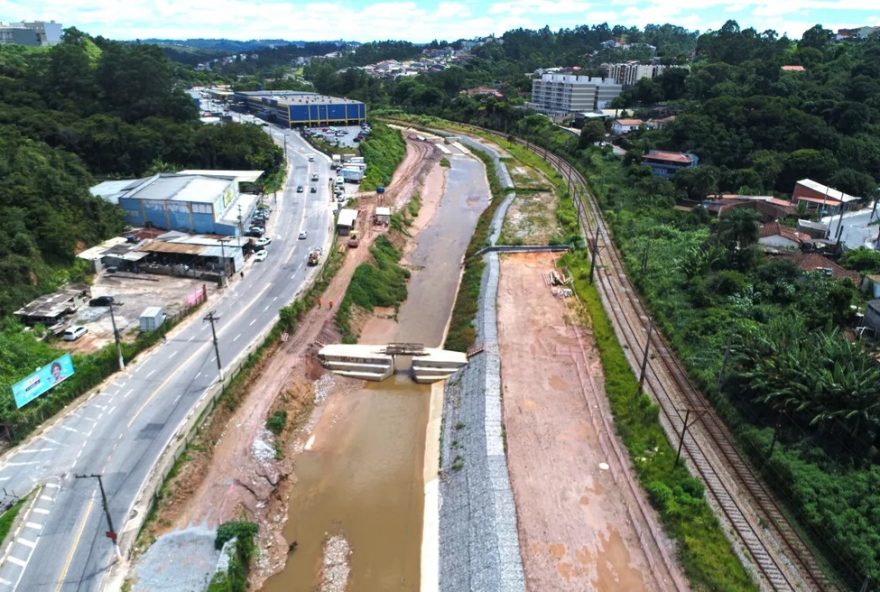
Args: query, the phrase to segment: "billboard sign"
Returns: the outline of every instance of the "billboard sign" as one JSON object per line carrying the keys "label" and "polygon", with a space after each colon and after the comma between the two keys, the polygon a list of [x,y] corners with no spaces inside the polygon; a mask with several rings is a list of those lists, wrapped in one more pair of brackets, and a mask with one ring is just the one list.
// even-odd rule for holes
{"label": "billboard sign", "polygon": [[12,390],[17,408],[21,408],[49,390],[59,383],[74,374],[74,369],[71,355],[68,353],[47,364],[22,380],[12,385]]}

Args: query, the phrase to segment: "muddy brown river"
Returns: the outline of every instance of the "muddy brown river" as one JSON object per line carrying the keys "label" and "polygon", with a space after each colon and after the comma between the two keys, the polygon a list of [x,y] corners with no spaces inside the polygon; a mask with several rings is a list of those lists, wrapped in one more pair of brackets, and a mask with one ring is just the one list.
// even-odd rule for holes
{"label": "muddy brown river", "polygon": [[[352,546],[348,590],[417,591],[420,583],[420,553],[424,497],[423,464],[430,386],[415,383],[403,372],[381,383],[368,383],[362,389],[340,395],[328,402],[314,432],[314,445],[296,457],[297,484],[292,488],[285,539],[298,542],[296,550],[290,555],[284,570],[269,580],[262,590],[269,592],[310,592],[319,589],[324,541],[327,535],[342,534]],[[440,345],[455,298],[461,259],[481,213],[488,203],[489,192],[482,164],[471,157],[451,156],[445,193],[430,222],[418,236],[418,245],[408,259],[421,269],[411,276],[408,300],[401,306],[396,341],[420,342],[430,346]]]}

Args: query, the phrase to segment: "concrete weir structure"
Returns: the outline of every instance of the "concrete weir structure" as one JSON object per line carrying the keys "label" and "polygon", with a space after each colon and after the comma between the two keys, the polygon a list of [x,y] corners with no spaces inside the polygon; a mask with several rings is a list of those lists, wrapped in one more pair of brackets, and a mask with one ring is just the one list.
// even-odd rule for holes
{"label": "concrete weir structure", "polygon": [[412,357],[411,372],[414,380],[418,383],[430,383],[445,379],[467,364],[468,359],[466,354],[437,348],[426,348],[422,344],[402,343],[393,343],[385,345],[344,344],[333,344],[322,347],[318,353],[318,359],[325,368],[337,374],[353,378],[375,381],[381,381],[392,375],[396,369],[396,357],[401,356]]}

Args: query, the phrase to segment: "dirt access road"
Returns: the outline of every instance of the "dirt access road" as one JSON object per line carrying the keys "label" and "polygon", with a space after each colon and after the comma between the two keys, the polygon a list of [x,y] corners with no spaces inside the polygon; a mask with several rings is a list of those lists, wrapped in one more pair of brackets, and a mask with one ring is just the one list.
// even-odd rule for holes
{"label": "dirt access road", "polygon": [[604,391],[602,369],[588,330],[581,326],[575,309],[576,301],[555,296],[544,278],[555,267],[556,255],[543,253],[502,256],[498,300],[499,339],[502,362],[503,408],[509,466],[517,513],[520,544],[528,590],[662,591],[688,588],[683,577],[671,559],[672,545],[661,532],[658,521],[639,488],[624,448],[617,441]]}
{"label": "dirt access road", "polygon": [[[215,527],[226,520],[246,518],[260,523],[259,545],[261,552],[252,575],[251,587],[257,589],[266,578],[284,565],[288,549],[281,530],[285,522],[290,489],[295,480],[291,453],[281,460],[275,458],[272,434],[265,429],[266,419],[274,409],[286,409],[289,425],[312,409],[316,395],[322,400],[330,389],[351,388],[350,381],[337,377],[318,383],[322,392],[316,393],[316,380],[324,372],[313,358],[318,341],[333,342],[339,339],[333,318],[337,308],[330,309],[328,303],[340,303],[356,267],[369,257],[368,248],[377,234],[369,223],[376,203],[364,200],[360,205],[361,246],[348,251],[344,262],[322,297],[323,307],[309,311],[294,334],[261,362],[258,373],[233,413],[218,411],[204,437],[205,449],[188,451],[191,459],[169,485],[167,494],[157,507],[157,517],[150,527],[156,536],[197,525]],[[407,152],[386,193],[395,197],[393,203],[403,203],[418,189],[439,159],[434,146],[407,136]],[[291,425],[282,436],[292,436],[295,428]]]}

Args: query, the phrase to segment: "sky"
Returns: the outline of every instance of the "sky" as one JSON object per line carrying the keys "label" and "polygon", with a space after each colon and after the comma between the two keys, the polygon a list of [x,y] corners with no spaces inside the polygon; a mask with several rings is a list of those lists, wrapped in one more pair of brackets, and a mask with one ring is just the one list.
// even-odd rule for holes
{"label": "sky", "polygon": [[831,29],[864,25],[880,25],[880,0],[612,0],[590,1],[573,0],[385,1],[358,0],[332,1],[284,0],[0,0],[0,21],[53,20],[91,34],[116,39],[166,38],[171,39],[200,38],[319,40],[342,39],[361,42],[388,39],[401,39],[419,43],[437,39],[454,40],[502,33],[513,28],[537,29],[547,25],[553,30],[603,23],[631,26],[670,23],[702,31],[720,28],[727,19],[734,19],[744,28],[751,26],[760,31],[772,29],[795,38],[817,23]]}

